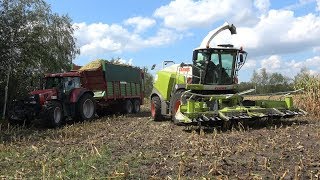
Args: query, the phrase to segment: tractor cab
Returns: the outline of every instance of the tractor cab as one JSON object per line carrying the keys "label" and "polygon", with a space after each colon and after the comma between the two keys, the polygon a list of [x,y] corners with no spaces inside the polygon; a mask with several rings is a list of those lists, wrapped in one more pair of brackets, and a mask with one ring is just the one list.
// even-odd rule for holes
{"label": "tractor cab", "polygon": [[62,92],[65,93],[69,92],[73,89],[76,88],[80,88],[81,84],[80,79],[80,74],[77,72],[69,72],[65,73],[61,73],[51,74],[47,74],[44,79],[45,80],[43,89],[57,89]]}
{"label": "tractor cab", "polygon": [[246,52],[245,52],[240,49],[233,48],[233,45],[220,45],[216,48],[202,48],[194,50],[193,55],[193,69],[192,75],[193,73],[192,84],[216,85],[228,85],[237,84],[237,72],[242,66],[245,61],[246,56]]}
{"label": "tractor cab", "polygon": [[68,76],[70,77],[46,77],[45,80],[44,89],[51,89],[56,88],[60,90],[62,90],[62,92],[68,92],[75,88],[80,88],[80,77],[72,77]]}

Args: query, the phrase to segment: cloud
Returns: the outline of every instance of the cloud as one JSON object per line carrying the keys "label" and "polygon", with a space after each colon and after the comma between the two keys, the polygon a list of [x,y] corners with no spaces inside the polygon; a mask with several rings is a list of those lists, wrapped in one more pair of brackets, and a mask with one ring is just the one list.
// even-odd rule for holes
{"label": "cloud", "polygon": [[135,27],[135,32],[142,32],[151,27],[155,25],[156,23],[157,22],[153,19],[144,17],[136,16],[138,17],[133,17],[126,20],[124,22],[125,25],[129,25]]}
{"label": "cloud", "polygon": [[251,59],[248,59],[245,63],[242,68],[242,70],[250,70],[251,68],[251,70],[256,68],[257,64],[255,60]]}
{"label": "cloud", "polygon": [[[155,47],[171,43],[177,40],[182,38],[183,36],[171,30],[163,28],[159,29],[155,35],[149,37],[143,38],[139,33],[135,32],[131,32],[127,29],[120,25],[116,24],[112,24],[110,25],[102,23],[94,23],[90,24],[84,23],[76,23],[73,25],[75,28],[75,36],[77,40],[77,44],[80,49],[81,55],[95,55],[104,54],[109,52],[116,53],[120,53],[124,51],[133,51],[141,49],[148,47]],[[140,29],[138,30],[142,30],[140,25]]]}
{"label": "cloud", "polygon": [[[204,27],[209,27],[217,23],[225,20],[236,25],[238,34],[231,36],[229,32],[223,32],[216,37],[212,43],[218,44],[227,43],[231,43],[238,47],[243,46],[249,53],[250,58],[278,54],[280,55],[306,51],[320,46],[320,42],[317,37],[320,37],[320,18],[319,14],[314,14],[310,13],[302,16],[295,16],[294,10],[282,9],[273,9],[269,10],[270,4],[269,0],[256,0],[252,1],[246,0],[240,2],[233,0],[227,0],[223,1],[213,0],[201,0],[197,1],[193,0],[175,0],[166,5],[162,6],[154,11],[154,16],[163,19],[163,25],[169,28],[175,29],[178,31],[192,31]],[[300,0],[298,4],[302,5],[311,3],[315,3],[316,0]],[[316,1],[320,6],[320,0]]]}
{"label": "cloud", "polygon": [[[256,20],[255,11],[252,7],[253,6],[252,1],[248,0],[242,0],[240,4],[238,0],[226,0],[222,1],[218,0],[210,0],[212,1],[204,0],[200,1],[188,0],[174,0],[176,1],[171,1],[168,5],[162,6],[154,11],[154,16],[160,18],[164,20],[164,24],[166,27],[173,28],[177,30],[186,30],[192,28],[196,28],[207,27],[223,19],[235,23],[239,22],[249,24]],[[257,4],[258,8],[265,9],[269,6],[267,0],[257,0]]]}
{"label": "cloud", "polygon": [[270,4],[269,0],[255,0],[254,3],[255,7],[260,10],[260,11],[265,12],[269,9]]}
{"label": "cloud", "polygon": [[275,70],[277,70],[281,68],[281,57],[277,55],[273,55],[269,57],[269,58],[261,60],[261,67],[264,68],[265,68],[272,71]]}
{"label": "cloud", "polygon": [[251,58],[260,56],[277,54],[281,55],[282,54],[301,52],[315,48],[320,46],[320,42],[317,37],[320,37],[320,17],[313,14],[309,14],[299,17],[295,17],[293,11],[285,10],[270,10],[266,15],[262,15],[259,22],[255,25],[251,27],[241,27],[237,28],[238,34],[230,37],[230,35],[222,34],[218,37],[217,37],[216,41],[220,43],[224,41],[225,43],[228,36],[229,41],[237,46],[243,46],[248,51]]}
{"label": "cloud", "polygon": [[[276,72],[292,78],[293,77],[298,73],[299,73],[302,68],[307,68],[311,72],[313,72],[313,74],[319,73],[320,71],[320,56],[315,56],[307,59],[301,60],[291,60],[285,59],[282,57],[278,55],[272,55],[268,57],[260,60],[251,60],[251,64],[255,64],[255,68],[262,69],[260,68],[264,68],[268,71],[266,72],[272,73]],[[257,62],[259,62],[259,65],[257,65],[256,66]]]}
{"label": "cloud", "polygon": [[120,58],[119,60],[120,64],[134,65],[133,64],[133,59],[128,59],[128,60]]}

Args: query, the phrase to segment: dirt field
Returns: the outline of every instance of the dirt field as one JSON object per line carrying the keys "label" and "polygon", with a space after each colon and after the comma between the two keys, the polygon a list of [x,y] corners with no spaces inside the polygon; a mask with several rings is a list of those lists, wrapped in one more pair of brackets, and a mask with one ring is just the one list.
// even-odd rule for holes
{"label": "dirt field", "polygon": [[139,115],[106,117],[89,122],[68,125],[58,129],[45,129],[40,127],[22,128],[12,128],[2,123],[0,131],[0,178],[7,179],[19,178],[68,179],[172,179],[262,179],[268,178],[273,179],[320,179],[320,122],[316,120],[310,120],[302,118],[276,122],[272,124],[265,122],[250,124],[245,124],[234,129],[225,131],[217,130],[196,131],[188,130],[184,127],[173,125],[170,121],[156,122],[151,121],[148,108],[144,107]]}

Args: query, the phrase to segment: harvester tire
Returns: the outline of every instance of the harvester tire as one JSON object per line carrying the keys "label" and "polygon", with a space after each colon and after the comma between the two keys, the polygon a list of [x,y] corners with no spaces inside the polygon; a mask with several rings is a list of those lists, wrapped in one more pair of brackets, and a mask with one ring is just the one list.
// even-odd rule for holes
{"label": "harvester tire", "polygon": [[151,115],[154,121],[159,121],[164,119],[163,115],[161,113],[161,101],[159,97],[158,96],[154,96],[153,98],[152,96],[151,103]]}
{"label": "harvester tire", "polygon": [[170,104],[171,110],[171,115],[173,123],[177,125],[182,125],[175,117],[176,112],[178,111],[179,107],[181,104],[181,98],[182,94],[184,91],[185,90],[180,90],[178,91],[172,96]]}
{"label": "harvester tire", "polygon": [[136,99],[134,99],[133,102],[133,113],[139,113],[140,111],[140,101]]}
{"label": "harvester tire", "polygon": [[88,94],[84,94],[80,99],[77,104],[76,111],[77,119],[80,121],[84,121],[93,119],[95,115],[96,111],[96,103],[92,95]]}
{"label": "harvester tire", "polygon": [[126,99],[124,106],[125,104],[124,112],[127,114],[131,114],[133,111],[133,107],[134,109],[132,102],[128,99],[127,101]]}
{"label": "harvester tire", "polygon": [[63,109],[61,103],[56,101],[52,101],[47,104],[47,110],[49,125],[52,128],[57,128],[61,126],[64,118]]}

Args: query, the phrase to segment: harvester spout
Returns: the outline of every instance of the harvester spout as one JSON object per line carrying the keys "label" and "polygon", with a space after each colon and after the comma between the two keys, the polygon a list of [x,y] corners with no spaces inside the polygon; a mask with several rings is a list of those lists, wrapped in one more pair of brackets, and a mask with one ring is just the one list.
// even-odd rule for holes
{"label": "harvester spout", "polygon": [[238,33],[236,32],[236,28],[233,24],[229,25],[228,23],[224,23],[222,26],[215,29],[209,32],[208,34],[203,40],[200,46],[200,48],[209,48],[210,46],[210,44],[213,38],[221,32],[225,30],[229,29],[229,30],[231,33],[231,35]]}

